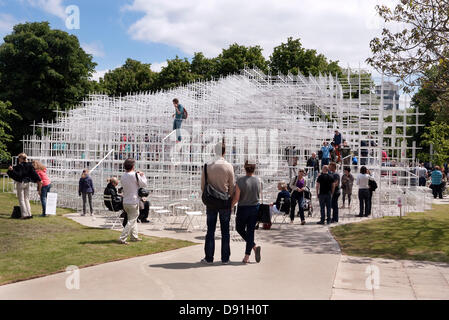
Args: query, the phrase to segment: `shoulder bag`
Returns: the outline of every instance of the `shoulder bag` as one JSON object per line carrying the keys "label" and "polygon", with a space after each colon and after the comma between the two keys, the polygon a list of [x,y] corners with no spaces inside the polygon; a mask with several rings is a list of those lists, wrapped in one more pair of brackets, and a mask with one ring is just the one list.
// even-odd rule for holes
{"label": "shoulder bag", "polygon": [[207,164],[205,164],[204,167],[205,184],[203,193],[202,194],[202,201],[204,205],[208,208],[213,209],[226,209],[231,207],[231,198],[228,193],[224,193],[220,191],[215,189],[212,185],[208,184],[207,168]]}

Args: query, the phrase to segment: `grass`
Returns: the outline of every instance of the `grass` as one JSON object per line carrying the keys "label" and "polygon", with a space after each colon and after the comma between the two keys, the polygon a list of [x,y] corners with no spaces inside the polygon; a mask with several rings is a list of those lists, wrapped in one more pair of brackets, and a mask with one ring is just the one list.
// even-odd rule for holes
{"label": "grass", "polygon": [[119,232],[110,230],[86,227],[60,215],[72,212],[71,210],[58,208],[56,216],[45,218],[38,217],[41,211],[40,204],[32,204],[32,210],[35,219],[25,220],[9,219],[13,206],[18,204],[15,195],[0,193],[0,285],[47,275],[64,271],[67,266],[72,265],[84,267],[144,255],[156,253],[193,245],[192,242],[171,239],[141,236],[144,241],[133,243],[127,246],[118,244]]}
{"label": "grass", "polygon": [[343,253],[347,255],[380,258],[407,260],[413,260],[442,262],[449,263],[449,205],[433,205],[433,210],[423,213],[411,213],[405,217],[388,217],[351,224],[342,225],[330,229],[332,233],[340,245]]}

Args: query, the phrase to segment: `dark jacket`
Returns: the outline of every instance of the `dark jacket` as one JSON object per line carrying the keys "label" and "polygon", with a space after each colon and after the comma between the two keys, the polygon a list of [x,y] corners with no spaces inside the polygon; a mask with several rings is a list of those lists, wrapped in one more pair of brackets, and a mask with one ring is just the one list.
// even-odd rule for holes
{"label": "dark jacket", "polygon": [[[291,201],[290,193],[288,191],[284,190],[282,190],[282,191],[278,193],[277,198],[275,204],[276,208],[282,212],[286,213],[284,214],[289,214],[290,211]],[[281,208],[281,201],[283,198],[283,203]]]}
{"label": "dark jacket", "polygon": [[337,145],[340,145],[342,142],[342,136],[340,132],[338,135],[334,134],[333,142]]}
{"label": "dark jacket", "polygon": [[105,205],[109,210],[114,211],[118,211],[123,209],[123,202],[122,204],[123,199],[118,193],[116,187],[111,183],[109,183],[105,189],[104,191],[104,195],[111,195],[112,203],[112,205],[110,201],[104,201]]}
{"label": "dark jacket", "polygon": [[315,171],[315,172],[319,172],[319,159],[317,158],[310,157],[307,161],[306,167],[307,166],[308,167],[313,167]]}
{"label": "dark jacket", "polygon": [[31,182],[36,183],[41,181],[40,177],[39,176],[33,167],[31,162],[23,162],[25,163],[18,164],[14,166],[12,171],[8,171],[7,173],[10,178],[17,182]]}
{"label": "dark jacket", "polygon": [[82,193],[90,193],[94,194],[94,188],[92,180],[90,177],[91,176],[86,176],[86,178],[80,178],[79,183],[79,188],[78,192],[80,196],[81,194]]}

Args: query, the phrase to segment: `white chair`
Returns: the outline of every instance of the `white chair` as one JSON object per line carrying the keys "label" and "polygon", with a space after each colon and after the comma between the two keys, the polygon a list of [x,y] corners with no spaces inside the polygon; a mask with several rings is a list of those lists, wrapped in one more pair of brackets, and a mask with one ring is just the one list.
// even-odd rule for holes
{"label": "white chair", "polygon": [[180,228],[183,229],[190,230],[190,228],[194,229],[197,228],[201,228],[201,223],[198,219],[204,214],[200,211],[186,211],[185,213],[186,215],[184,220]]}
{"label": "white chair", "polygon": [[[122,222],[123,218],[120,217],[121,213],[121,211],[115,211],[114,208],[113,204],[112,197],[111,195],[103,195],[104,204],[103,202],[103,204],[105,208],[106,216],[112,219],[112,225],[111,229],[115,229],[114,228],[117,223],[121,226],[122,226]],[[108,203],[110,203],[112,210],[111,210],[105,206],[105,202]]]}
{"label": "white chair", "polygon": [[[290,216],[287,213],[281,210],[277,211],[274,207],[269,209],[275,209],[271,211],[273,214],[273,222],[271,223],[275,224],[278,218],[281,218],[282,220],[280,223],[280,229],[281,229],[283,224],[287,224],[289,223],[285,220]],[[284,203],[284,199],[281,199],[280,204],[280,208],[282,209]]]}

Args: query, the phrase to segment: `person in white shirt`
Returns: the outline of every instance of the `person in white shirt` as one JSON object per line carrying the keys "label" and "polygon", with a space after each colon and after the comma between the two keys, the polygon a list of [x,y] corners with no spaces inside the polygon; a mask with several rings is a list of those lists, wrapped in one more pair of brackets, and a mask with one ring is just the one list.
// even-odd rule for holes
{"label": "person in white shirt", "polygon": [[374,180],[368,173],[367,167],[362,166],[356,180],[357,184],[359,187],[358,195],[360,206],[359,217],[363,217],[363,216],[367,217],[370,213],[370,209],[371,205],[370,200],[371,199],[369,187],[369,180]]}
{"label": "person in white shirt", "polygon": [[123,207],[128,217],[128,221],[119,239],[120,244],[128,244],[127,240],[130,235],[130,241],[142,241],[138,237],[138,233],[137,220],[139,216],[139,205],[140,199],[138,195],[138,190],[147,186],[147,180],[143,172],[135,172],[135,160],[130,158],[124,161],[124,168],[126,172],[121,176],[121,183],[123,190]]}

